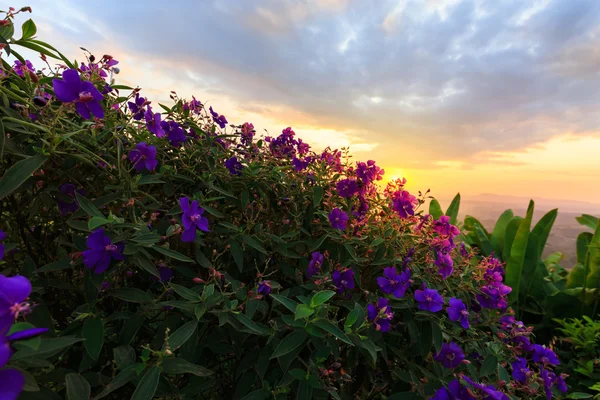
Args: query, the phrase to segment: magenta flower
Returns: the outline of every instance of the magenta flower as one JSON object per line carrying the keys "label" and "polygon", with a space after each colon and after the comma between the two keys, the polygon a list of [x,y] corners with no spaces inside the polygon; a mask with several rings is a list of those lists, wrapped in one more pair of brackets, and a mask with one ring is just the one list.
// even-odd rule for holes
{"label": "magenta flower", "polygon": [[307,278],[309,279],[314,275],[320,272],[321,271],[321,267],[323,263],[324,258],[322,254],[319,252],[313,252],[311,256],[311,259],[308,266],[306,273]]}
{"label": "magenta flower", "polygon": [[200,101],[196,100],[194,96],[192,96],[193,100],[189,102],[184,103],[183,107],[184,111],[188,111],[190,110],[194,112],[195,114],[199,114],[203,107],[202,103]]}
{"label": "magenta flower", "polygon": [[35,73],[35,70],[32,64],[29,60],[26,60],[24,65],[21,61],[15,60],[14,64],[13,69],[17,75],[18,75],[24,78],[25,74]]}
{"label": "magenta flower", "polygon": [[259,281],[257,292],[262,294],[266,296],[270,294],[271,290],[271,284],[268,282],[270,281],[261,281],[260,283]]}
{"label": "magenta flower", "polygon": [[435,312],[441,311],[443,307],[444,301],[443,297],[439,294],[437,290],[433,289],[428,289],[420,290],[420,289],[415,291],[414,296],[419,304],[419,308],[426,311]]}
{"label": "magenta flower", "polygon": [[295,156],[292,160],[292,167],[293,165],[295,171],[299,172],[305,170],[308,166],[311,161],[312,163],[312,157],[306,157],[302,159],[300,159],[296,157]]}
{"label": "magenta flower", "polygon": [[447,309],[448,316],[451,321],[458,321],[464,329],[469,329],[470,326],[469,321],[469,312],[466,307],[463,301],[452,296],[449,301],[449,306]]}
{"label": "magenta flower", "polygon": [[414,215],[414,207],[417,203],[417,199],[408,192],[404,190],[396,191],[392,196],[392,207],[398,214],[402,218],[406,218],[410,215]]}
{"label": "magenta flower", "polygon": [[160,124],[162,129],[167,135],[168,140],[170,141],[171,145],[175,147],[180,147],[187,139],[187,135],[186,137],[185,131],[177,122],[173,121],[162,121]]}
{"label": "magenta flower", "polygon": [[442,277],[443,279],[447,279],[451,275],[453,271],[453,262],[452,258],[449,253],[437,252],[437,256],[435,261],[435,265],[439,268],[438,272]]}
{"label": "magenta flower", "polygon": [[[1,243],[0,244],[0,260],[2,260],[4,258],[5,254],[5,245]],[[7,236],[5,232],[1,230],[0,231],[0,242],[4,240],[6,237]]]}
{"label": "magenta flower", "polygon": [[531,371],[527,366],[527,359],[520,357],[518,357],[517,360],[511,363],[512,370],[512,377],[516,380],[523,384],[527,384],[528,377]]}
{"label": "magenta flower", "polygon": [[251,143],[256,132],[252,123],[245,122],[242,126],[241,129],[241,141],[243,144],[248,145]]}
{"label": "magenta flower", "polygon": [[152,113],[152,109],[149,105],[144,115],[146,123],[146,126],[148,130],[159,138],[164,137],[165,133],[161,125],[161,113]]}
{"label": "magenta flower", "polygon": [[0,371],[0,391],[2,400],[16,400],[19,396],[23,388],[24,384],[24,377],[20,371],[15,369],[4,369]]}
{"label": "magenta flower", "polygon": [[448,236],[452,238],[460,234],[460,232],[456,226],[450,224],[450,217],[443,215],[435,222],[434,227],[434,231],[440,235],[444,236]]}
{"label": "magenta flower", "polygon": [[348,217],[348,216],[345,212],[338,208],[335,208],[335,209],[331,211],[328,217],[331,225],[333,229],[345,230],[347,225]]}
{"label": "magenta flower", "polygon": [[463,376],[463,379],[469,383],[474,389],[480,390],[487,395],[483,398],[487,399],[500,400],[510,400],[510,398],[505,394],[499,391],[492,385],[488,385],[480,384],[475,382],[470,378],[466,376]]}
{"label": "magenta flower", "polygon": [[375,161],[370,160],[366,163],[362,162],[358,162],[356,170],[357,177],[361,180],[361,184],[365,186],[376,180],[381,180],[385,172],[384,170],[377,166]]}
{"label": "magenta flower", "polygon": [[124,243],[113,244],[110,238],[105,233],[103,228],[98,228],[88,236],[86,244],[88,249],[83,252],[84,265],[90,269],[94,269],[95,274],[100,274],[107,270],[112,259],[119,261],[124,260],[123,249],[124,251]]}
{"label": "magenta flower", "polygon": [[443,387],[437,390],[431,400],[475,400],[475,397],[472,396],[464,386],[462,386],[458,380],[454,380],[449,383],[447,388]]}
{"label": "magenta flower", "polygon": [[190,206],[189,197],[184,197],[179,199],[180,206],[183,212],[182,221],[184,227],[184,231],[182,235],[182,242],[194,242],[196,235],[196,229],[209,233],[208,222],[207,218],[203,217],[204,209],[199,206],[197,201],[193,200]]}
{"label": "magenta flower", "polygon": [[557,365],[561,364],[556,354],[550,349],[538,344],[533,344],[533,353],[532,357],[533,361],[545,364]]}
{"label": "magenta flower", "polygon": [[75,193],[84,194],[84,192],[82,189],[76,190],[75,185],[71,183],[63,183],[59,188],[59,192],[67,196],[73,200],[69,201],[65,201],[68,199],[57,198],[59,208],[61,215],[65,215],[76,211],[79,209],[79,205],[76,200]]}
{"label": "magenta flower", "polygon": [[[5,333],[16,319],[22,314],[27,313],[30,309],[30,305],[26,301],[30,294],[32,289],[31,284],[27,278],[20,276],[7,277],[0,274],[0,331]],[[0,367],[4,364],[0,363]]]}
{"label": "magenta flower", "polygon": [[101,103],[103,96],[91,82],[87,81],[82,81],[76,69],[68,69],[63,72],[63,79],[52,79],[54,92],[57,99],[66,103],[75,102],[76,109],[80,116],[85,119],[90,119],[92,114],[99,118],[104,118],[104,111]]}
{"label": "magenta flower", "polygon": [[444,367],[449,368],[455,368],[459,366],[461,362],[465,359],[465,355],[459,345],[453,342],[448,343],[443,343],[440,352],[434,356],[434,360],[441,362]]}
{"label": "magenta flower", "polygon": [[346,198],[350,198],[357,193],[359,189],[357,181],[353,179],[344,179],[337,182],[336,186],[338,194],[342,197]]}
{"label": "magenta flower", "polygon": [[238,161],[237,157],[233,156],[225,161],[225,165],[226,167],[232,175],[241,175],[241,172],[243,168],[243,165]]}
{"label": "magenta flower", "polygon": [[[162,283],[167,282],[172,278],[173,274],[173,273],[172,269],[163,264],[162,264],[158,266],[158,271],[160,276],[160,280]],[[157,281],[159,280],[156,276],[152,276],[152,280]]]}
{"label": "magenta flower", "polygon": [[145,98],[139,96],[139,93],[136,92],[135,99],[133,102],[128,102],[128,107],[132,113],[133,115],[133,119],[137,121],[141,120],[144,115],[144,109],[143,107],[146,102]]}
{"label": "magenta flower", "polygon": [[145,142],[141,142],[135,145],[137,146],[129,152],[129,157],[130,161],[134,164],[136,171],[140,172],[144,170],[152,171],[157,167],[158,163],[156,158],[157,150],[155,146],[146,144]]}
{"label": "magenta flower", "polygon": [[220,115],[213,111],[212,107],[213,106],[209,107],[211,115],[212,115],[214,121],[221,129],[225,128],[225,127],[228,122],[224,115]]}
{"label": "magenta flower", "polygon": [[493,284],[487,285],[481,288],[481,294],[477,294],[476,298],[479,303],[483,308],[494,309],[498,309],[502,310],[506,309],[508,305],[506,300],[507,296],[513,289],[508,286],[501,283],[497,284]]}
{"label": "magenta flower", "polygon": [[384,269],[383,277],[377,277],[377,283],[382,292],[389,294],[393,293],[396,298],[400,298],[404,296],[406,291],[410,285],[410,271],[407,269],[402,272],[399,275],[395,267],[389,267]]}
{"label": "magenta flower", "polygon": [[335,270],[332,274],[332,280],[336,287],[338,294],[340,294],[348,290],[352,290],[355,288],[354,277],[354,273],[352,269],[347,269],[343,271]]}

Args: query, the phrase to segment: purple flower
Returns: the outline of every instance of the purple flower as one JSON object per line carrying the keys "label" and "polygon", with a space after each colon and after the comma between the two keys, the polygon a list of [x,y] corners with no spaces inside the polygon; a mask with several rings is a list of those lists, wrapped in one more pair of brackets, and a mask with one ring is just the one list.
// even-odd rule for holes
{"label": "purple flower", "polygon": [[243,165],[238,161],[237,157],[233,156],[225,161],[225,165],[226,167],[232,175],[241,175],[241,172],[243,168]]}
{"label": "purple flower", "polygon": [[[172,269],[161,263],[158,267],[158,271],[160,276],[160,280],[163,283],[168,281],[172,278],[173,274],[173,273]],[[152,280],[157,281],[159,280],[156,276],[152,276]]]}
{"label": "purple flower", "polygon": [[251,143],[256,132],[254,128],[253,124],[246,122],[242,125],[241,130],[241,142],[246,145],[248,145]]}
{"label": "purple flower", "polygon": [[24,65],[20,60],[15,60],[13,68],[16,74],[22,77],[26,74],[35,73],[35,70],[32,64],[29,60],[26,60]]}
{"label": "purple flower", "polygon": [[269,282],[270,281],[261,281],[260,283],[259,281],[257,292],[262,294],[266,296],[270,294],[271,290],[271,286]]}
{"label": "purple flower", "polygon": [[348,215],[345,212],[338,208],[336,208],[330,212],[329,217],[329,221],[333,229],[345,230],[346,228],[347,223],[348,219]]}
{"label": "purple flower", "polygon": [[399,275],[395,267],[389,267],[384,269],[383,277],[377,277],[377,283],[382,292],[389,294],[393,294],[396,298],[400,298],[404,296],[406,291],[410,285],[410,272],[407,268],[402,272]]}
{"label": "purple flower", "polygon": [[435,265],[440,269],[438,271],[444,280],[448,278],[452,274],[453,270],[453,262],[452,258],[449,253],[437,252],[437,256],[435,261]]}
{"label": "purple flower", "polygon": [[556,354],[552,350],[541,345],[535,344],[533,347],[533,353],[532,357],[533,361],[545,364],[557,365],[561,364]]}
{"label": "purple flower", "polygon": [[481,306],[481,307],[491,309],[498,309],[503,310],[507,308],[506,296],[513,290],[508,286],[501,283],[499,284],[495,284],[487,285],[481,288],[482,293],[476,295],[477,300]]}
{"label": "purple flower", "polygon": [[555,374],[546,370],[546,369],[542,368],[540,371],[540,377],[542,378],[544,385],[545,392],[547,397],[547,400],[551,400],[552,398],[552,393],[551,388],[556,378]]}
{"label": "purple flower", "polygon": [[30,296],[32,287],[28,279],[22,276],[7,277],[0,274],[0,331],[6,332],[19,315],[30,311],[30,304],[24,301]]}
{"label": "purple flower", "polygon": [[385,171],[379,167],[375,165],[375,161],[370,160],[366,162],[368,163],[360,162],[357,163],[356,173],[361,182],[365,186],[376,180],[382,180]]}
{"label": "purple flower", "polygon": [[526,384],[528,379],[528,374],[531,370],[527,366],[527,359],[520,357],[518,357],[517,360],[511,363],[512,370],[512,377],[516,380],[523,384]]}
{"label": "purple flower", "polygon": [[24,384],[24,377],[21,372],[15,369],[5,369],[0,371],[0,392],[2,395],[1,400],[16,400],[19,396],[23,388]]}
{"label": "purple flower", "polygon": [[177,122],[173,121],[162,121],[161,126],[162,130],[166,133],[169,140],[172,146],[176,147],[180,147],[187,139],[185,131]]}
{"label": "purple flower", "polygon": [[119,261],[124,260],[123,252],[124,248],[124,243],[113,244],[110,238],[105,233],[103,228],[98,228],[88,236],[86,244],[88,249],[83,252],[84,265],[88,268],[93,269],[96,274],[99,274],[105,271],[109,266],[112,258]]}
{"label": "purple flower", "polygon": [[510,400],[507,395],[499,391],[492,385],[487,385],[480,384],[475,382],[467,376],[463,376],[463,379],[466,381],[475,389],[483,391],[487,396],[483,398],[487,400]]}
{"label": "purple flower", "polygon": [[448,343],[443,343],[440,352],[434,356],[434,360],[441,362],[444,367],[449,368],[455,368],[459,366],[461,362],[465,359],[465,355],[459,345],[454,342]]}
{"label": "purple flower", "polygon": [[101,284],[100,291],[103,292],[109,290],[111,286],[110,282],[106,281],[103,281]]}
{"label": "purple flower", "polygon": [[145,104],[146,100],[145,98],[139,96],[139,93],[136,92],[135,99],[133,102],[128,102],[128,106],[133,115],[133,119],[137,121],[141,120],[144,115],[144,111],[143,106]]}
{"label": "purple flower", "polygon": [[209,109],[214,121],[221,129],[225,128],[225,127],[228,122],[224,115],[219,115],[219,114],[213,111],[212,106],[208,108]]}
{"label": "purple flower", "polygon": [[398,214],[402,218],[406,218],[410,215],[414,215],[414,207],[417,201],[415,197],[405,190],[397,191],[392,195],[392,207]]}
{"label": "purple flower", "polygon": [[164,137],[165,133],[161,125],[161,113],[153,113],[151,108],[149,105],[144,115],[146,123],[146,126],[148,130],[159,138]]}
{"label": "purple flower", "polygon": [[470,325],[469,324],[469,312],[466,307],[463,301],[452,296],[449,301],[449,307],[447,308],[448,316],[451,321],[459,321],[461,325],[464,329],[469,329]]}
{"label": "purple flower", "polygon": [[558,376],[557,376],[555,381],[554,384],[557,389],[563,393],[565,393],[568,391],[568,387],[562,375],[562,374]]}
{"label": "purple flower", "polygon": [[203,107],[202,103],[200,101],[196,100],[194,96],[192,96],[192,101],[186,103],[185,102],[183,107],[185,111],[190,110],[194,112],[195,114],[199,114]]}
{"label": "purple flower", "polygon": [[[0,260],[2,260],[4,258],[5,254],[5,245],[1,243],[0,244]],[[1,230],[0,231],[0,242],[4,240],[6,237],[7,236],[5,232]]]}
{"label": "purple flower", "polygon": [[345,271],[335,270],[332,274],[332,279],[336,287],[338,293],[341,294],[347,290],[351,290],[355,288],[354,277],[354,272],[350,269],[343,270]]}
{"label": "purple flower", "polygon": [[196,229],[209,233],[208,222],[207,218],[203,217],[204,209],[199,206],[197,201],[193,200],[190,206],[189,197],[182,197],[179,201],[183,213],[182,218],[182,222],[184,226],[184,232],[182,235],[182,242],[194,242],[196,235]]}
{"label": "purple flower", "polygon": [[297,148],[298,154],[302,155],[307,154],[310,148],[310,145],[306,143],[303,142],[302,139],[298,139],[297,142]]}
{"label": "purple flower", "polygon": [[321,267],[323,263],[324,258],[322,254],[319,252],[313,252],[306,272],[306,275],[309,279],[314,275],[321,271]]}
{"label": "purple flower", "polygon": [[292,164],[294,168],[295,171],[299,172],[305,170],[308,166],[311,161],[312,161],[312,157],[306,157],[302,159],[296,158],[298,157],[294,157],[292,160]]}
{"label": "purple flower", "polygon": [[388,304],[388,299],[384,298],[380,298],[376,304],[378,305],[368,304],[367,308],[367,312],[368,320],[372,322],[375,326],[377,331],[388,332],[390,328],[390,324],[394,314],[393,313],[390,306]]}
{"label": "purple flower", "polygon": [[432,312],[437,312],[442,310],[444,302],[443,298],[436,289],[428,289],[420,290],[420,289],[415,291],[414,296],[418,303],[420,309]]}
{"label": "purple flower", "polygon": [[466,388],[462,386],[458,380],[454,380],[449,383],[447,388],[441,387],[434,395],[430,400],[475,400],[475,398],[470,394]]}
{"label": "purple flower", "polygon": [[342,197],[346,198],[350,198],[357,193],[359,189],[357,181],[353,179],[346,179],[338,181],[336,186],[338,194]]}
{"label": "purple flower", "polygon": [[57,99],[66,103],[75,102],[76,109],[80,116],[85,119],[90,119],[92,114],[99,118],[104,118],[104,111],[101,104],[103,96],[91,82],[87,81],[82,81],[76,69],[68,69],[63,72],[63,79],[52,79],[54,92]]}
{"label": "purple flower", "polygon": [[145,142],[141,142],[136,144],[136,148],[131,150],[129,153],[129,157],[130,161],[134,164],[136,171],[140,172],[144,170],[153,171],[156,167],[158,163],[156,158],[157,150],[155,146],[146,144]]}
{"label": "purple flower", "polygon": [[440,235],[444,236],[448,236],[452,238],[460,234],[460,232],[456,226],[450,224],[450,217],[443,215],[435,222],[433,230]]}

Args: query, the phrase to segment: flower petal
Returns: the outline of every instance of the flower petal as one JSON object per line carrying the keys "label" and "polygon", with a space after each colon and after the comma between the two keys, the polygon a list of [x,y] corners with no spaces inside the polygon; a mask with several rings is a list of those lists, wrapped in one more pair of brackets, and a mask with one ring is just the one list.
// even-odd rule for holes
{"label": "flower petal", "polygon": [[61,101],[66,103],[74,101],[78,98],[78,91],[66,82],[63,80],[57,79],[53,79],[52,83],[56,98]]}
{"label": "flower petal", "polygon": [[196,237],[196,228],[197,227],[193,226],[189,229],[184,230],[183,234],[182,235],[182,239],[180,239],[184,242],[194,242]]}
{"label": "flower petal", "polygon": [[75,105],[77,111],[82,118],[86,119],[90,119],[91,115],[89,110],[87,106],[87,103],[77,102]]}
{"label": "flower petal", "polygon": [[32,329],[27,329],[22,331],[16,332],[8,336],[7,339],[10,341],[14,341],[32,338],[33,337],[41,335],[47,332],[49,330],[46,328],[30,328]]}
{"label": "flower petal", "polygon": [[32,287],[28,279],[22,276],[6,277],[4,275],[0,275],[0,292],[2,292],[8,301],[9,301],[13,304],[22,302],[30,295]]}
{"label": "flower petal", "polygon": [[100,102],[96,101],[91,101],[87,103],[86,103],[89,110],[92,114],[98,118],[104,118],[104,110]]}
{"label": "flower petal", "polygon": [[21,392],[23,388],[24,384],[24,378],[22,374],[18,370],[12,369],[6,369],[1,371],[0,372],[0,400],[16,400]]}

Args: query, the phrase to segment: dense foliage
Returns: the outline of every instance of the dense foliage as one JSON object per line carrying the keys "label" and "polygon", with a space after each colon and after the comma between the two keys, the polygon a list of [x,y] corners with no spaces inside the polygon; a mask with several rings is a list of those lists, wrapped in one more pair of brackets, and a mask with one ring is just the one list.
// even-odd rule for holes
{"label": "dense foliage", "polygon": [[[480,257],[458,240],[457,204],[435,217],[420,210],[425,195],[412,196],[401,179],[382,188],[377,184],[385,173],[373,161],[353,163],[347,153],[337,150],[312,151],[289,127],[276,137],[257,138],[252,124],[231,125],[224,116],[194,98],[185,100],[172,93],[173,106],[150,103],[140,90],[117,85],[111,80],[117,60],[107,55],[98,59],[88,53],[86,63],[71,62],[50,46],[33,38],[36,30],[31,19],[23,24],[23,38],[15,40],[13,21],[18,12],[11,9],[0,23],[4,47],[0,85],[0,171],[0,226],[3,231],[0,289],[0,331],[7,360],[0,358],[2,371],[23,380],[23,399],[115,399],[328,398],[469,399],[548,398],[566,391],[564,377],[552,371],[560,361],[549,347],[533,343],[532,330],[516,319],[507,303],[511,288],[503,283],[504,265],[495,257]],[[18,44],[59,60],[60,66],[48,62],[43,72],[14,51]],[[10,342],[22,330],[26,342]],[[3,58],[10,53],[18,59],[11,65]]]}

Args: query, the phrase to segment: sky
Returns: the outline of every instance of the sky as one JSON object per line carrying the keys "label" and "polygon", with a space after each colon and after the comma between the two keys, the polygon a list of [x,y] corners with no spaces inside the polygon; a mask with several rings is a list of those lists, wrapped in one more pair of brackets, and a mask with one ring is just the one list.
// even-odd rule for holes
{"label": "sky", "polygon": [[31,0],[32,16],[38,27],[38,38],[52,44],[71,58],[84,59],[81,46],[98,56],[110,54],[120,61],[119,83],[142,87],[142,93],[154,101],[168,103],[171,89],[187,99],[193,95],[235,123],[252,122],[259,133],[276,135],[288,125],[315,149],[348,146],[356,161],[373,159],[386,170],[386,178],[407,177],[409,191],[431,189],[435,197],[446,198],[459,191],[465,196],[483,193],[600,202],[600,0],[421,0],[417,1],[365,0],[180,0],[168,3],[160,0],[87,2],[66,0]]}

